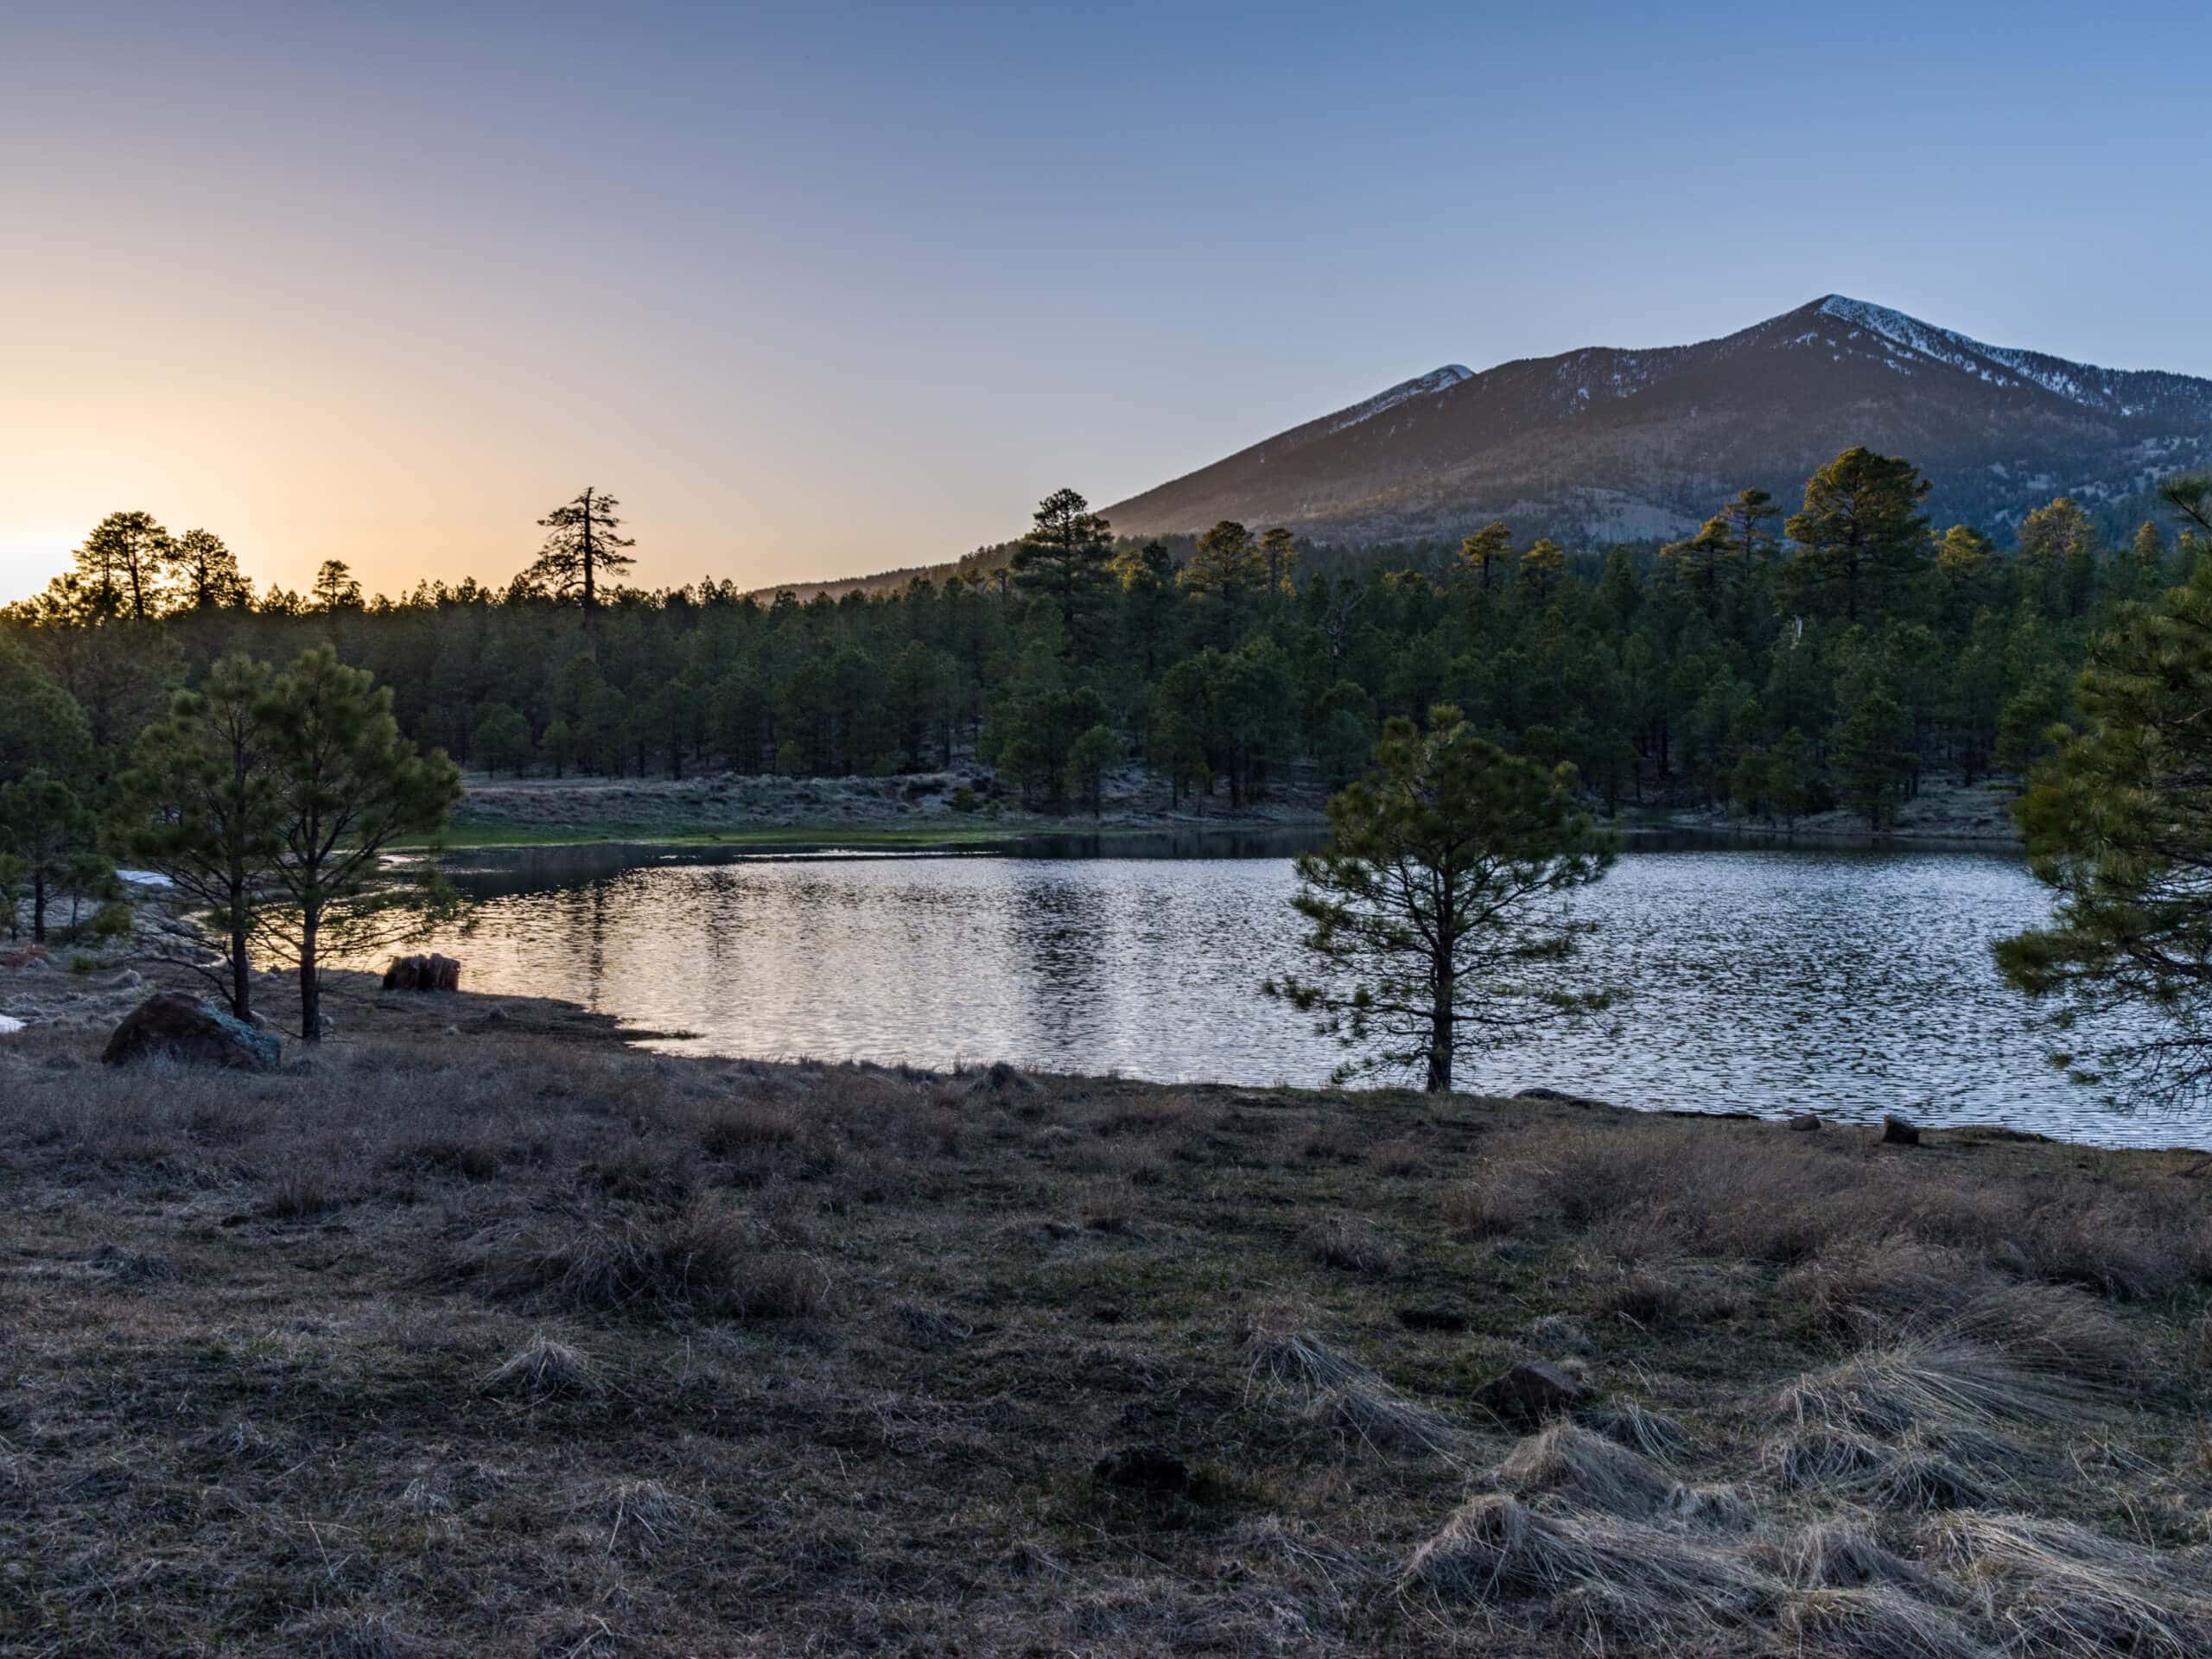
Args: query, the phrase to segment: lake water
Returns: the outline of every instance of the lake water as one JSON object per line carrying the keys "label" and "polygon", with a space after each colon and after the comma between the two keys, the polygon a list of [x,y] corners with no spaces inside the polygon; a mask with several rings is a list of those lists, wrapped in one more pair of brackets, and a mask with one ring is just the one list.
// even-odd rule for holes
{"label": "lake water", "polygon": [[[1229,856],[1187,856],[1190,842],[1114,848],[1115,856],[676,856],[589,849],[473,857],[454,874],[480,906],[473,934],[436,942],[465,960],[471,988],[567,998],[645,1027],[697,1033],[668,1046],[683,1051],[949,1065],[1001,1058],[1046,1070],[1257,1084],[1323,1083],[1342,1053],[1294,1010],[1261,996],[1262,980],[1300,967],[1293,868],[1280,845],[1248,838]],[[1588,978],[1628,993],[1618,1009],[1461,1063],[1462,1088],[1504,1092],[1538,1084],[1641,1107],[1871,1117],[1890,1109],[1929,1123],[1993,1122],[2115,1145],[2208,1143],[2212,1126],[2202,1115],[2131,1110],[2051,1071],[2025,1005],[1993,972],[1989,941],[2049,917],[2048,898],[2016,858],[1985,853],[1726,849],[1631,851],[1577,906],[1601,928],[1586,958]]]}

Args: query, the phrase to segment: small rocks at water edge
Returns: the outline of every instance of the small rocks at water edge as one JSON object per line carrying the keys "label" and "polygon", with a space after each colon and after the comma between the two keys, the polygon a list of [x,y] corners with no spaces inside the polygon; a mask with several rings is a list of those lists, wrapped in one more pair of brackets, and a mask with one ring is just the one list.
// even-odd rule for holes
{"label": "small rocks at water edge", "polygon": [[1815,1132],[1822,1129],[1822,1120],[1815,1114],[1808,1112],[1793,1116],[1787,1120],[1787,1126],[1791,1131]]}
{"label": "small rocks at water edge", "polygon": [[187,1064],[260,1071],[273,1070],[281,1060],[281,1040],[188,993],[165,991],[147,999],[128,1015],[112,1033],[101,1058],[109,1065],[163,1057]]}
{"label": "small rocks at water edge", "polygon": [[1882,1143],[1905,1146],[1917,1146],[1921,1144],[1921,1129],[1907,1119],[1886,1113],[1882,1119]]}

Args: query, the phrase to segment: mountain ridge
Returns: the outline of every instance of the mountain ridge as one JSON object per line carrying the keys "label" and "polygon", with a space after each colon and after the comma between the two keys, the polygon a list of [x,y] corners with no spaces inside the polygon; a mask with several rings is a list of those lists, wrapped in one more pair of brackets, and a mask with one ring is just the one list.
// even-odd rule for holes
{"label": "mountain ridge", "polygon": [[1755,485],[1792,502],[1811,470],[1855,442],[1913,459],[1932,480],[1938,517],[2000,531],[2057,493],[2114,506],[2146,491],[2158,476],[2212,459],[2212,381],[2164,371],[2107,369],[2024,348],[1997,346],[1881,305],[1834,292],[1732,334],[1688,345],[1639,348],[1586,346],[1550,357],[1513,359],[1478,372],[1451,362],[1104,508],[1119,534],[1189,534],[1222,518],[1287,526],[1313,539],[1348,543],[1446,537],[1497,518],[1522,531],[1591,541],[1684,534],[1738,488]]}

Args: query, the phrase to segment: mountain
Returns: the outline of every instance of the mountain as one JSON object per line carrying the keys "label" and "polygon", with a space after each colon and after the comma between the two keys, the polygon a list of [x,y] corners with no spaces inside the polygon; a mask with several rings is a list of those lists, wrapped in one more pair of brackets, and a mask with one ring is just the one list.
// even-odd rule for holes
{"label": "mountain", "polygon": [[1105,509],[1117,535],[1194,532],[1224,518],[1292,528],[1319,540],[1349,543],[1448,537],[1502,518],[1520,531],[1590,539],[1640,539],[1687,533],[1739,487],[1758,486],[1794,506],[1811,471],[1855,443],[1913,460],[1932,481],[1936,523],[1967,522],[1998,531],[2060,493],[2116,512],[2166,474],[2212,462],[2212,381],[2173,373],[2110,370],[1982,342],[1877,305],[1833,295],[1717,340],[1646,350],[1590,348],[1475,371],[1451,364]]}

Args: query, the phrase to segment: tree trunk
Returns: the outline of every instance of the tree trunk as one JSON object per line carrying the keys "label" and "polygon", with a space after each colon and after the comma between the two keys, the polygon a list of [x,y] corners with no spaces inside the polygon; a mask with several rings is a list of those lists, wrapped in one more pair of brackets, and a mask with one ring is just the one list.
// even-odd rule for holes
{"label": "tree trunk", "polygon": [[1431,1015],[1432,1024],[1425,1089],[1427,1093],[1450,1093],[1452,1089],[1454,1020],[1448,981],[1440,981]]}
{"label": "tree trunk", "polygon": [[232,921],[230,931],[230,951],[232,1012],[240,1020],[251,1020],[251,969],[242,881],[234,880],[230,883],[229,910]]}
{"label": "tree trunk", "polygon": [[32,936],[34,943],[43,943],[47,938],[46,922],[47,899],[46,882],[43,869],[35,866],[33,873],[33,928]]}
{"label": "tree trunk", "polygon": [[320,916],[312,906],[303,914],[299,971],[302,1012],[302,1039],[311,1043],[320,1041],[319,981],[316,952]]}

